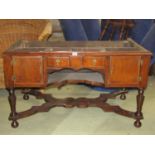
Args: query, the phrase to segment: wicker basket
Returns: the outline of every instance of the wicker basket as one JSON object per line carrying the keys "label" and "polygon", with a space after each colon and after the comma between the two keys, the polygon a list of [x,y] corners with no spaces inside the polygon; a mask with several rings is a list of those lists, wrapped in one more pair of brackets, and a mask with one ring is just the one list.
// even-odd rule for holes
{"label": "wicker basket", "polygon": [[3,64],[2,53],[7,49],[14,43],[18,40],[24,39],[25,40],[47,40],[47,38],[51,35],[52,31],[52,27],[51,22],[50,20],[46,20],[42,19],[41,20],[37,19],[3,19],[5,20],[0,20],[0,88],[4,88],[4,79],[3,68]]}

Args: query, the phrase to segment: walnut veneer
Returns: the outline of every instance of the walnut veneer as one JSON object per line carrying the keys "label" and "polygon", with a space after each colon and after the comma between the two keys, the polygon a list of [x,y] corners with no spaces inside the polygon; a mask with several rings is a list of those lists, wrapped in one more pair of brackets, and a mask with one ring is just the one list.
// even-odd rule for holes
{"label": "walnut veneer", "polygon": [[[17,119],[29,116],[35,113],[40,112],[47,111],[51,108],[57,106],[71,107],[75,106],[80,107],[96,106],[101,108],[106,111],[114,112],[118,114],[136,119],[135,124],[136,127],[141,127],[141,122],[139,121],[143,118],[142,111],[142,106],[144,98],[144,90],[147,85],[148,75],[151,53],[130,39],[123,41],[98,41],[86,42],[82,41],[58,42],[19,41],[4,53],[4,61],[5,85],[9,92],[9,100],[11,111],[9,118],[12,122],[12,127],[17,127],[18,125]],[[35,89],[40,88],[44,88],[50,85],[60,87],[69,83],[85,83],[96,86],[100,86],[108,88],[138,88],[137,103],[137,108],[136,112],[131,112],[123,109],[118,106],[113,106],[108,104],[107,101],[109,98],[113,98],[120,95],[121,99],[125,99],[125,95],[127,92],[125,90],[113,93],[100,95],[100,97],[95,99],[88,99],[84,98],[76,99],[70,98],[62,100],[54,98],[50,95],[43,94]],[[37,98],[41,98],[45,100],[46,103],[41,106],[35,106],[24,112],[16,112],[16,100],[15,89],[17,88],[23,89],[24,99],[28,99],[29,95],[33,95]],[[65,69],[70,70],[65,73],[61,71]]]}

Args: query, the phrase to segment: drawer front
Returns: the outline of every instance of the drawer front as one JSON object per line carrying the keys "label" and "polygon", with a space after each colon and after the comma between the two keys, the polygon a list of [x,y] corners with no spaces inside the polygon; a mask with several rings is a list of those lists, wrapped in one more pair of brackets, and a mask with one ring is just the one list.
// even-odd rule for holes
{"label": "drawer front", "polygon": [[86,56],[88,57],[84,57],[83,60],[83,66],[86,67],[93,67],[100,68],[104,68],[105,64],[105,57],[92,57]]}
{"label": "drawer front", "polygon": [[50,67],[59,67],[57,68],[62,67],[69,67],[69,57],[48,57],[47,66]]}
{"label": "drawer front", "polygon": [[82,57],[80,56],[70,56],[70,66],[74,68],[74,67],[77,68],[81,68],[82,66]]}

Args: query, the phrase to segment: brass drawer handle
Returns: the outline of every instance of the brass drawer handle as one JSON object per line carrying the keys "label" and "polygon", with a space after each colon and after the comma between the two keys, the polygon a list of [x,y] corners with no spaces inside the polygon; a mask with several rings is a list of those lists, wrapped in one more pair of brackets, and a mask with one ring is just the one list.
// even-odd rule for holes
{"label": "brass drawer handle", "polygon": [[92,60],[94,67],[96,64],[97,60],[95,59]]}
{"label": "brass drawer handle", "polygon": [[59,58],[57,59],[56,60],[56,65],[59,65],[61,61]]}

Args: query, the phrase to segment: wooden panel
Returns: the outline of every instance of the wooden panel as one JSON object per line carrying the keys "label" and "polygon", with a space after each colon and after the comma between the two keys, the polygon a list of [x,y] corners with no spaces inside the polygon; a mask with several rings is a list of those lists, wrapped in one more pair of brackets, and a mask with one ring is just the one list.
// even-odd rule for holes
{"label": "wooden panel", "polygon": [[0,72],[0,88],[5,88],[4,79],[4,73]]}
{"label": "wooden panel", "polygon": [[93,57],[87,56],[83,58],[83,66],[86,67],[99,67],[104,68],[105,64],[105,57]]}
{"label": "wooden panel", "polygon": [[35,86],[39,86],[43,84],[43,61],[42,56],[34,56],[36,57],[30,56],[14,56],[13,59],[13,74],[12,78],[14,82],[14,85],[18,87],[18,86],[31,87]]}
{"label": "wooden panel", "polygon": [[12,79],[13,72],[12,67],[12,65],[11,61],[12,63],[12,58],[13,57],[9,56],[4,55],[4,74],[5,84],[6,88],[13,88],[14,87]]}
{"label": "wooden panel", "polygon": [[47,62],[48,67],[69,67],[69,57],[48,57]]}
{"label": "wooden panel", "polygon": [[141,77],[140,75],[140,71],[141,57],[139,56],[110,56],[110,61],[109,63],[110,67],[108,81],[109,84],[115,86],[123,86],[138,85]]}
{"label": "wooden panel", "polygon": [[0,88],[5,88],[4,80],[4,76],[3,65],[3,60],[0,56]]}
{"label": "wooden panel", "polygon": [[75,67],[78,68],[82,67],[82,57],[78,56],[70,56],[70,63],[71,67]]}
{"label": "wooden panel", "polygon": [[145,88],[147,85],[149,71],[150,61],[151,57],[149,56],[142,56],[141,72],[142,79],[140,83],[140,87],[143,88]]}

